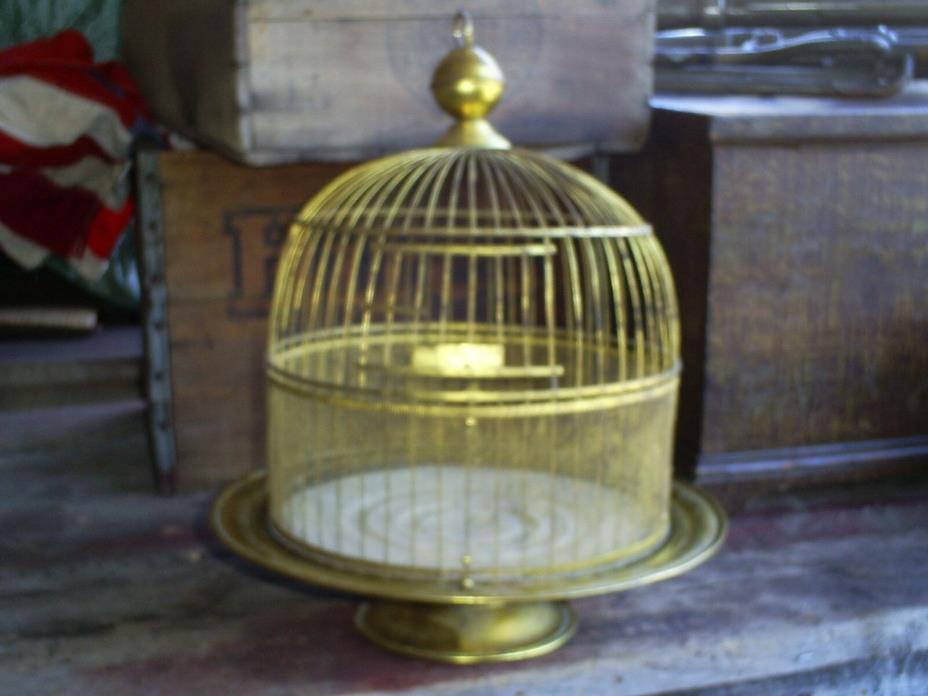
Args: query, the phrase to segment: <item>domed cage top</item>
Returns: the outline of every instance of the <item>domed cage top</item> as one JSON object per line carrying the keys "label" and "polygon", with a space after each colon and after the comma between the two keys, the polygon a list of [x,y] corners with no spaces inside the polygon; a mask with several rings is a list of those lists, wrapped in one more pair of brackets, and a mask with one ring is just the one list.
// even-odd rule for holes
{"label": "domed cage top", "polygon": [[[651,230],[623,200],[597,181],[568,165],[524,151],[434,149],[399,155],[362,166],[339,178],[304,208],[293,227],[279,269],[271,317],[270,368],[273,376],[346,399],[386,404],[448,403],[545,401],[564,400],[643,387],[641,380],[663,376],[676,368],[679,353],[676,303],[668,265]],[[478,399],[474,386],[493,392]],[[448,388],[465,392],[451,396]]]}
{"label": "domed cage top", "polygon": [[[486,110],[461,108],[461,121],[440,146],[396,155],[360,166],[339,177],[304,207],[292,226],[277,273],[268,344],[270,518],[275,535],[290,548],[322,564],[378,577],[451,582],[458,592],[513,592],[592,568],[633,562],[656,549],[669,533],[672,441],[679,370],[679,328],[675,293],[669,267],[651,228],[614,192],[576,168],[530,151],[514,150],[481,119]],[[492,64],[482,85],[493,88]],[[434,87],[444,106],[441,96],[441,66]]]}

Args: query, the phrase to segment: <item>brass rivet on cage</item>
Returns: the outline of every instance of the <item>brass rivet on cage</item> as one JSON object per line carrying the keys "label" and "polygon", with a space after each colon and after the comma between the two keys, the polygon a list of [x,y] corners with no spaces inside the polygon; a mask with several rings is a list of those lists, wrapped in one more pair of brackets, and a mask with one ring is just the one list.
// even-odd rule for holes
{"label": "brass rivet on cage", "polygon": [[408,654],[459,663],[520,659],[547,653],[567,641],[576,628],[570,598],[623,590],[689,570],[717,550],[725,531],[724,513],[702,492],[672,480],[672,444],[680,370],[680,333],[676,296],[669,266],[654,233],[631,206],[606,186],[572,166],[530,151],[513,148],[485,119],[502,94],[504,78],[494,58],[474,43],[473,25],[457,23],[460,42],[437,67],[431,86],[438,101],[456,121],[435,147],[406,152],[361,165],[338,177],[304,207],[293,223],[276,275],[268,341],[268,468],[228,487],[213,504],[212,525],[221,539],[239,554],[287,576],[371,597],[357,612],[356,624],[364,634],[385,647]]}

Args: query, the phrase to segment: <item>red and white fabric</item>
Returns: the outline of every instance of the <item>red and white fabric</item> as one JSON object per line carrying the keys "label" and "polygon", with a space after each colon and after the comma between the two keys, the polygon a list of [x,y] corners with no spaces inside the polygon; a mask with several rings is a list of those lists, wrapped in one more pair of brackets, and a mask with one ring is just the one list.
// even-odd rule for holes
{"label": "red and white fabric", "polygon": [[26,269],[40,265],[51,252],[67,259],[84,277],[93,280],[105,271],[110,254],[133,216],[133,207],[128,173],[133,142],[143,133],[157,138],[136,85],[123,66],[114,62],[94,64],[92,47],[80,33],[67,30],[55,36],[0,51],[0,248]]}

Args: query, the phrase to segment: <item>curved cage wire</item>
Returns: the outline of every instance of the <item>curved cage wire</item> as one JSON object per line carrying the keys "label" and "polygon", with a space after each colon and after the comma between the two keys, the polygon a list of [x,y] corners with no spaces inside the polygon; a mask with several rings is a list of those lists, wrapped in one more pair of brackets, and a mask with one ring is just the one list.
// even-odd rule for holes
{"label": "curved cage wire", "polygon": [[526,151],[432,148],[380,159],[343,174],[306,205],[294,222],[278,269],[269,332],[269,472],[272,525],[283,542],[316,560],[376,575],[486,583],[513,588],[602,565],[630,562],[655,549],[668,533],[672,443],[679,367],[679,324],[670,268],[651,229],[625,201],[593,178],[564,163]]}

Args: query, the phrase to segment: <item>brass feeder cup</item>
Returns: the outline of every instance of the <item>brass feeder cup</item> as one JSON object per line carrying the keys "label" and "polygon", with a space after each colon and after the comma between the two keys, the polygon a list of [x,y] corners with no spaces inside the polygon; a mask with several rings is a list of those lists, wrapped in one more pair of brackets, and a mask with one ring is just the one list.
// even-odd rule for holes
{"label": "brass feeder cup", "polygon": [[511,660],[543,655],[566,642],[577,627],[568,599],[627,589],[682,573],[712,556],[725,534],[725,513],[699,490],[672,480],[672,443],[680,369],[680,336],[675,292],[669,266],[653,231],[623,199],[587,174],[552,158],[512,147],[485,119],[503,93],[504,77],[494,58],[473,43],[473,26],[466,16],[456,18],[454,33],[459,45],[439,64],[431,85],[437,101],[456,121],[435,146],[366,163],[338,177],[304,207],[291,227],[276,277],[268,344],[268,468],[228,486],[213,505],[212,525],[220,539],[239,555],[291,578],[375,598],[359,607],[355,624],[372,641],[397,652],[456,663]]}

